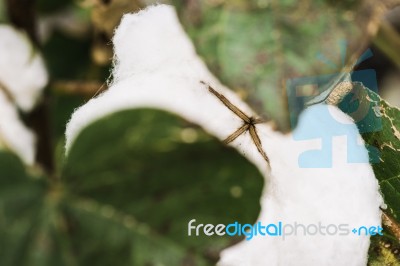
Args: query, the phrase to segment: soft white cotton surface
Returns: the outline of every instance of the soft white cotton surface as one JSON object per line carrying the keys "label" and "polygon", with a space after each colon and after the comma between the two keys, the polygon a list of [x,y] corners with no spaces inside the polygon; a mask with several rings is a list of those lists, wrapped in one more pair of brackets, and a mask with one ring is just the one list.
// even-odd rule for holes
{"label": "soft white cotton surface", "polygon": [[[301,116],[297,131],[302,131],[312,121],[323,126],[326,117],[322,115],[324,109],[329,108],[332,115],[339,117],[345,127],[350,126],[348,136],[333,137],[332,144],[332,168],[299,168],[299,156],[305,151],[322,148],[321,140],[295,141],[292,134],[276,139],[275,143],[270,145],[271,171],[262,201],[262,208],[259,220],[266,224],[281,222],[289,224],[300,223],[307,226],[313,224],[325,226],[345,224],[349,230],[363,226],[376,226],[381,224],[379,207],[382,203],[378,183],[374,176],[371,166],[367,163],[347,163],[348,141],[350,135],[358,136],[361,143],[363,143],[352,120],[335,107],[323,105],[317,105],[306,110]],[[223,266],[232,265],[333,265],[366,265],[369,242],[369,236],[360,236],[351,232],[346,235],[303,235],[300,227],[298,236],[278,237],[256,237],[249,241],[245,241],[223,251],[219,265]],[[357,151],[357,157],[363,161],[368,161],[368,151],[364,148]]]}
{"label": "soft white cotton surface", "polygon": [[[270,167],[258,152],[248,133],[239,137],[230,144],[257,166],[266,179],[266,185],[261,201],[262,209],[258,220],[266,224],[279,221],[286,223],[298,222],[299,223],[348,224],[350,229],[359,226],[380,225],[380,214],[379,207],[382,202],[378,185],[368,161],[366,149],[361,146],[352,156],[365,163],[347,163],[348,137],[335,135],[335,129],[325,126],[330,123],[322,111],[328,108],[333,117],[343,123],[347,136],[356,137],[358,142],[363,144],[356,127],[349,117],[336,108],[323,105],[319,105],[310,108],[301,116],[298,129],[293,134],[283,135],[273,131],[268,124],[257,124],[257,130],[265,151],[270,159]],[[79,133],[89,124],[113,112],[134,108],[149,107],[174,113],[201,126],[209,133],[223,140],[242,125],[242,121],[225,106],[200,81],[205,81],[249,115],[254,115],[253,111],[234,93],[222,85],[218,81],[208,70],[196,54],[192,44],[180,25],[173,8],[169,6],[159,5],[134,14],[125,15],[114,36],[115,56],[114,80],[109,89],[97,98],[91,100],[74,113],[67,127],[66,133],[67,141],[66,145],[67,153]],[[219,265],[249,265],[253,266],[276,265],[366,265],[369,236],[358,236],[351,234],[344,236],[305,236],[301,235],[288,237],[284,240],[278,237],[256,237],[249,241],[244,241],[222,252]],[[322,125],[317,131],[326,136],[332,132],[332,165],[328,168],[302,168],[299,159],[304,151],[323,148],[321,140],[314,137],[310,139],[304,138],[310,124]],[[296,140],[296,134],[303,134],[303,138]]]}
{"label": "soft white cotton surface", "polygon": [[48,75],[46,71],[42,57],[35,49],[30,42],[26,34],[7,25],[0,25],[0,49],[1,53],[0,60],[0,86],[4,87],[3,89],[7,90],[19,108],[24,111],[28,111],[32,109],[39,98],[43,89],[46,85],[48,80]]}

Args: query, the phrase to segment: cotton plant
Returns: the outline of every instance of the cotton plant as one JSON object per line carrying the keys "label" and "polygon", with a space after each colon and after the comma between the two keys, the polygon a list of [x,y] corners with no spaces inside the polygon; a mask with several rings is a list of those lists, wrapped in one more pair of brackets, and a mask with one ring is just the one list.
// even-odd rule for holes
{"label": "cotton plant", "polygon": [[[364,163],[347,163],[347,141],[345,137],[333,138],[332,168],[301,168],[298,158],[304,151],[321,148],[320,140],[296,140],[294,134],[306,129],[311,124],[319,124],[321,134],[329,134],[332,129],[322,114],[326,110],[346,127],[349,133],[357,138],[359,145],[363,143],[356,126],[350,117],[340,111],[337,107],[320,104],[310,107],[301,115],[299,124],[294,133],[284,134],[274,131],[271,124],[258,120],[255,112],[236,94],[222,84],[208,69],[196,52],[192,43],[180,24],[175,11],[170,5],[156,5],[134,14],[126,14],[116,30],[113,40],[115,54],[112,80],[107,91],[89,101],[74,112],[66,130],[66,153],[67,159],[79,135],[90,125],[112,114],[126,110],[149,108],[172,113],[198,125],[210,134],[234,148],[256,167],[265,179],[265,186],[260,200],[261,210],[257,221],[267,224],[274,222],[298,223],[348,224],[355,227],[364,226],[380,226],[382,200],[374,173],[368,162],[368,151],[362,146],[354,156]],[[255,237],[249,241],[245,240],[222,251],[218,266],[243,265],[366,265],[370,236],[350,234],[345,236],[299,235],[285,239],[270,237]]]}
{"label": "cotton plant", "polygon": [[25,112],[31,111],[40,98],[42,92],[48,81],[48,77],[44,62],[40,54],[36,50],[25,33],[14,28],[8,25],[0,25],[0,49],[2,52],[0,59],[0,112],[2,117],[0,121],[0,148],[10,150],[19,156],[26,165],[34,165],[35,149],[35,137],[31,131],[24,125],[19,116],[18,110]]}

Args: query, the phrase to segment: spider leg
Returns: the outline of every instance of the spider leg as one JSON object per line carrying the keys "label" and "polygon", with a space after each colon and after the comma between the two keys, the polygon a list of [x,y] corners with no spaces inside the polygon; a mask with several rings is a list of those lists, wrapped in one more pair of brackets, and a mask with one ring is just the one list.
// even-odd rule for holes
{"label": "spider leg", "polygon": [[219,93],[215,90],[209,85],[202,81],[201,82],[201,83],[207,86],[209,91],[213,94],[229,109],[244,121],[247,123],[250,123],[251,121],[249,116],[248,116],[242,111],[228,100],[226,97]]}
{"label": "spider leg", "polygon": [[252,139],[257,148],[258,151],[263,157],[266,161],[268,163],[269,163],[269,159],[265,152],[264,151],[262,147],[262,144],[260,139],[257,133],[255,126],[252,123],[249,127],[249,132]]}
{"label": "spider leg", "polygon": [[267,121],[265,119],[261,118],[256,118],[253,120],[253,124],[257,124],[266,123]]}
{"label": "spider leg", "polygon": [[15,99],[11,93],[6,87],[4,84],[0,83],[0,91],[2,91],[7,99],[11,102],[15,104],[16,100],[15,102]]}
{"label": "spider leg", "polygon": [[228,144],[233,141],[238,137],[249,129],[250,125],[249,124],[245,124],[242,126],[229,136],[223,141],[224,144]]}

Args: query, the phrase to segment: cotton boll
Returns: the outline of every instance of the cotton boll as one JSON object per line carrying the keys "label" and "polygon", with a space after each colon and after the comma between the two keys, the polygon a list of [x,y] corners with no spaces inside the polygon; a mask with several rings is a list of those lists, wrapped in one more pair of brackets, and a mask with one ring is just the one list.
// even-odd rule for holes
{"label": "cotton boll", "polygon": [[[66,135],[67,139],[66,144],[67,153],[70,148],[74,140],[81,130],[87,125],[111,113],[123,110],[135,108],[152,108],[164,110],[178,115],[190,121],[195,121],[211,134],[223,140],[229,135],[242,125],[242,120],[235,115],[214,96],[210,93],[205,85],[200,83],[198,79],[190,79],[159,72],[159,74],[153,74],[150,79],[147,74],[137,75],[131,79],[125,80],[115,84],[107,91],[98,97],[89,101],[88,103],[76,110],[67,126]],[[261,169],[267,168],[266,162],[258,154],[256,148],[250,147],[239,147],[241,143],[237,143],[239,149],[248,154],[254,154],[254,160]],[[235,104],[239,106],[245,105],[236,95],[232,95],[222,87],[220,90],[226,95],[235,96],[228,98]],[[251,109],[247,106],[248,113],[252,114]],[[272,130],[268,133],[274,134]],[[241,136],[245,138],[250,136]]]}
{"label": "cotton boll", "polygon": [[[317,105],[308,109],[301,115],[297,131],[309,130],[308,126],[312,123],[323,126],[328,118],[324,115],[324,110],[329,109],[330,113],[339,118],[347,133],[347,137],[334,137],[333,142],[332,160],[333,164],[331,168],[300,168],[298,159],[301,154],[313,147],[322,148],[320,139],[298,141],[291,135],[276,139],[275,145],[270,147],[271,173],[262,202],[262,209],[259,219],[265,224],[281,222],[292,224],[295,222],[305,224],[316,224],[320,222],[324,225],[335,224],[349,224],[349,230],[361,226],[376,226],[381,224],[379,206],[383,203],[379,190],[378,184],[371,167],[368,163],[360,163],[356,164],[347,162],[348,144],[348,136],[359,136],[358,130],[350,118],[335,107],[323,105]],[[220,266],[245,265],[366,265],[369,242],[369,236],[357,236],[350,232],[350,235],[340,236],[289,236],[284,240],[280,237],[256,237],[249,241],[244,241],[233,247],[226,249],[221,255]],[[331,128],[322,126],[317,130],[326,131],[321,134],[335,136],[335,131]],[[368,159],[368,151],[364,148],[356,151],[359,158]]]}
{"label": "cotton boll", "polygon": [[0,90],[0,112],[1,116],[0,123],[0,149],[7,149],[13,152],[19,156],[25,164],[30,165],[34,164],[35,148],[35,139],[33,133],[25,127],[19,118],[18,113],[16,109],[8,100],[4,93]]}
{"label": "cotton boll", "polygon": [[48,79],[48,75],[45,68],[43,60],[39,53],[37,52],[29,41],[26,35],[10,26],[4,25],[0,25],[0,51],[2,51],[0,59],[0,84],[8,91],[19,108],[24,111],[28,111],[32,109],[40,96],[42,89],[46,86]]}
{"label": "cotton boll", "polygon": [[[220,104],[219,100],[212,95],[200,81],[204,81],[216,88],[240,108],[250,115],[254,113],[247,105],[243,103],[237,95],[222,85],[209,71],[205,65],[195,52],[193,45],[180,24],[175,11],[171,6],[159,5],[147,9],[135,14],[125,14],[113,38],[115,53],[115,58],[113,74],[113,83],[107,91],[95,99],[93,99],[85,106],[86,110],[77,110],[67,127],[66,134],[67,138],[66,145],[67,152],[78,133],[88,124],[110,113],[134,107],[151,106],[155,108],[167,108],[181,116],[182,106],[192,106],[194,111],[187,113],[187,119],[191,120],[195,117],[200,117],[206,127],[211,123],[210,132],[215,135],[220,134],[222,138],[241,126],[242,121],[230,111]],[[225,121],[226,129],[223,133],[213,125]],[[100,110],[95,102],[108,101]],[[199,116],[198,111],[207,109],[207,116]],[[208,99],[204,102],[197,102],[197,98]],[[222,112],[223,120],[216,118]],[[218,111],[213,112],[214,106]],[[168,98],[168,105],[164,100]]]}
{"label": "cotton boll", "polygon": [[113,72],[114,82],[145,72],[148,73],[153,73],[160,70],[167,71],[169,66],[172,74],[177,73],[176,69],[179,68],[179,74],[183,76],[188,75],[195,75],[199,76],[208,74],[203,62],[199,60],[192,43],[184,31],[172,6],[164,5],[159,5],[154,7],[143,10],[135,14],[127,14],[123,16],[121,23],[116,30],[113,40],[115,53],[114,60],[115,66]]}
{"label": "cotton boll", "polygon": [[161,5],[156,8],[144,10],[133,16],[129,14],[123,16],[121,24],[117,29],[114,36],[113,41],[115,45],[115,57],[117,61],[117,65],[114,71],[115,78],[122,79],[131,75],[145,71],[154,71],[167,65],[179,63],[183,63],[194,54],[194,49],[192,44],[188,41],[181,28],[175,25],[179,25],[174,9],[169,6]]}
{"label": "cotton boll", "polygon": [[[243,121],[217,99],[200,80],[206,82],[251,117],[255,113],[237,95],[222,85],[208,70],[196,54],[191,43],[179,23],[175,13],[171,7],[159,5],[134,14],[125,15],[117,30],[114,40],[116,59],[114,72],[114,81],[108,90],[80,108],[73,114],[66,131],[66,149],[68,153],[75,139],[86,126],[107,115],[122,110],[138,108],[154,108],[173,113],[201,126],[205,130],[222,141],[242,125]],[[347,142],[346,135],[332,137],[332,165],[328,168],[303,168],[299,166],[299,159],[304,152],[324,147],[322,141],[318,134],[308,139],[304,137],[310,125],[319,126],[310,133],[318,132],[324,136],[334,133],[337,128],[327,127],[331,123],[326,115],[322,117],[322,110],[328,109],[329,113],[341,120],[346,127],[344,132],[361,140],[356,127],[349,117],[336,108],[323,105],[308,108],[301,117],[297,131],[290,135],[283,135],[273,131],[269,124],[258,124],[256,127],[264,149],[270,159],[270,167],[259,153],[248,133],[242,135],[230,144],[257,166],[266,179],[266,185],[261,201],[262,209],[258,220],[265,224],[280,221],[290,223],[295,221],[305,223],[346,223],[350,226],[371,225],[380,225],[379,205],[382,201],[379,192],[379,188],[371,167],[368,163],[347,163]],[[268,237],[256,237],[249,241],[244,241],[224,251],[221,255],[220,266],[243,265],[365,265],[370,237],[349,235],[350,236],[299,236],[284,240]],[[368,156],[363,146],[352,156],[362,161]]]}

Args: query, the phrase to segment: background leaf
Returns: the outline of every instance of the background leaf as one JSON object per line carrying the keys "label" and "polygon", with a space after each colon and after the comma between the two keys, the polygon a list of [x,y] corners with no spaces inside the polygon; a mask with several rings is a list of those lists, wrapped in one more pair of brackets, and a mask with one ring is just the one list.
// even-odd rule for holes
{"label": "background leaf", "polygon": [[[42,212],[45,184],[42,180],[33,180],[25,171],[25,167],[19,159],[15,155],[4,152],[0,152],[0,167],[1,171],[0,176],[0,265],[22,265],[24,260],[27,260],[29,255],[38,255],[41,245],[35,247],[33,243],[36,236],[32,233],[40,222],[39,214]],[[26,256],[21,256],[21,254],[26,254]]]}
{"label": "background leaf", "polygon": [[[398,156],[400,149],[400,111],[398,108],[391,106],[374,92],[365,87],[362,83],[357,82],[352,84],[353,88],[340,102],[338,105],[341,110],[353,117],[367,146],[375,175],[378,180],[385,204],[387,205],[387,211],[399,224],[400,220],[400,157]],[[357,111],[363,109],[367,110],[361,118]]]}
{"label": "background leaf", "polygon": [[199,223],[226,224],[237,221],[241,223],[255,223],[260,210],[259,202],[263,185],[263,178],[256,168],[234,150],[226,147],[196,126],[165,112],[150,110],[130,110],[111,115],[87,127],[78,137],[64,166],[63,179],[48,183],[39,178],[28,177],[18,159],[8,154],[0,154],[0,163],[4,172],[1,177],[0,203],[1,265],[111,265],[213,265],[218,259],[220,250],[240,240],[239,238],[213,236],[207,237],[203,235],[187,237],[187,223],[194,218]]}
{"label": "background leaf", "polygon": [[[223,146],[215,139],[209,136],[196,126],[164,112],[152,110],[132,110],[114,114],[91,125],[80,134],[70,151],[63,174],[63,180],[66,184],[72,203],[76,199],[89,199],[99,205],[101,210],[109,210],[111,218],[116,213],[143,224],[153,232],[167,239],[180,249],[186,251],[179,257],[182,263],[188,257],[201,257],[210,263],[216,263],[220,249],[239,240],[228,237],[211,236],[187,237],[187,224],[192,219],[197,219],[197,223],[227,224],[236,221],[243,223],[255,223],[260,209],[259,202],[263,185],[263,178],[253,165],[248,162],[234,150]],[[83,231],[79,224],[81,215],[75,215],[78,230]],[[167,257],[166,247],[162,247],[158,252]],[[141,256],[151,260],[152,255],[148,253]],[[148,236],[149,245],[154,245],[151,236]],[[98,251],[101,256],[107,253]],[[109,240],[101,242],[108,244]]]}
{"label": "background leaf", "polygon": [[[367,143],[376,147],[379,148],[379,152],[380,162],[373,164],[374,171],[380,184],[381,190],[385,198],[385,202],[388,206],[390,211],[399,223],[400,221],[400,158],[398,154],[400,150],[400,109],[391,106],[375,94],[375,98],[378,98],[379,113],[383,129],[375,132],[367,132],[363,134],[363,137]],[[371,91],[370,94],[374,94]]]}
{"label": "background leaf", "polygon": [[[309,77],[331,74],[332,81],[354,54],[365,45],[367,40],[362,32],[371,16],[365,11],[364,1],[348,1],[339,4],[332,1],[293,1],[289,0],[283,1],[209,1],[193,0],[182,4],[178,4],[183,24],[193,39],[198,51],[204,58],[208,65],[219,78],[230,87],[246,96],[259,113],[275,120],[283,130],[290,128],[287,107],[286,83],[292,78]],[[331,80],[327,80],[322,86],[329,84]]]}

